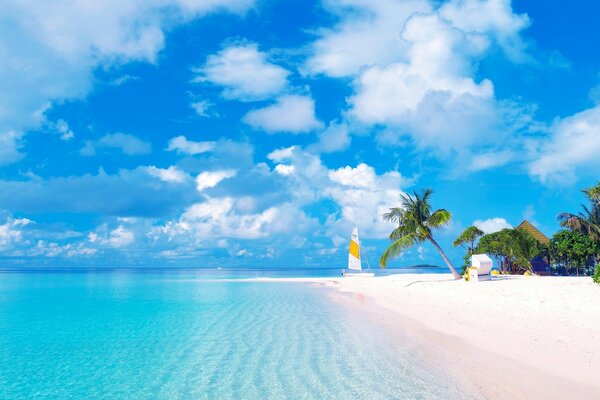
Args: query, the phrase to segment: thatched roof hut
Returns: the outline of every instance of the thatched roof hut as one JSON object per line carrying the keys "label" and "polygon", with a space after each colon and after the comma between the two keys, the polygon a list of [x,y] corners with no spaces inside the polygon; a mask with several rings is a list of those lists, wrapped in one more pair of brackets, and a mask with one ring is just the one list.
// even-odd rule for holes
{"label": "thatched roof hut", "polygon": [[530,223],[526,220],[523,220],[520,225],[517,226],[517,229],[522,229],[528,232],[529,233],[536,239],[543,244],[549,244],[550,241],[548,237],[547,237],[535,227]]}

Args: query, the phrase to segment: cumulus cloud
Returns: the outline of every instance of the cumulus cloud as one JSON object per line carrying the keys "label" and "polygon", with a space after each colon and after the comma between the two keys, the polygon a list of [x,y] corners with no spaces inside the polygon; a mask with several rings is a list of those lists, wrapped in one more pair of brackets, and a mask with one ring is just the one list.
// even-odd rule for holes
{"label": "cumulus cloud", "polygon": [[151,151],[151,144],[141,140],[134,135],[122,133],[106,134],[95,141],[87,141],[84,147],[80,151],[80,155],[89,156],[95,155],[99,149],[119,149],[123,154],[130,155],[138,155],[149,154]]}
{"label": "cumulus cloud", "polygon": [[319,138],[317,143],[313,144],[310,148],[320,153],[332,153],[345,150],[351,145],[351,139],[348,125],[345,123],[340,123],[332,122],[323,131],[319,133]]}
{"label": "cumulus cloud", "polygon": [[26,0],[9,0],[3,2],[0,15],[4,23],[0,25],[0,85],[2,92],[0,99],[0,142],[4,150],[0,154],[0,163],[11,163],[22,159],[21,141],[25,132],[38,126],[45,120],[45,112],[57,101],[83,98],[92,88],[94,69],[99,66],[108,67],[132,61],[155,62],[158,53],[164,45],[165,29],[215,11],[243,13],[253,5],[253,0],[155,0],[132,2],[111,0],[91,5],[87,0],[68,0],[57,3]]}
{"label": "cumulus cloud", "polygon": [[519,34],[530,25],[530,18],[525,14],[517,14],[513,12],[511,0],[452,0],[442,5],[439,15],[452,22],[454,26],[466,32],[481,32],[495,39],[511,60],[518,62],[530,61],[531,57],[527,52],[528,46],[525,40]]}
{"label": "cumulus cloud", "polygon": [[429,13],[432,9],[428,0],[412,0],[399,2],[394,0],[350,0],[338,1],[328,0],[323,2],[326,10],[340,18],[340,22],[333,28],[323,28],[317,31],[319,38],[313,43],[311,51],[312,55],[308,60],[305,67],[308,73],[315,74],[321,73],[334,77],[341,77],[354,76],[363,66],[378,65],[385,65],[398,60],[406,52],[406,45],[399,37],[404,22],[412,15],[416,13]]}
{"label": "cumulus cloud", "polygon": [[196,188],[198,191],[202,191],[206,189],[214,187],[219,184],[222,180],[230,178],[235,176],[237,172],[234,170],[218,170],[216,171],[206,171],[199,174],[196,178]]}
{"label": "cumulus cloud", "polygon": [[181,183],[185,181],[190,176],[173,165],[165,169],[163,168],[158,168],[154,166],[150,166],[146,168],[148,173],[152,176],[156,177],[162,181],[167,182]]}
{"label": "cumulus cloud", "polygon": [[58,257],[64,257],[71,258],[81,256],[91,256],[97,253],[98,250],[82,242],[77,242],[64,244],[60,244],[55,242],[49,242],[45,240],[38,240],[34,248],[25,250],[28,256]]}
{"label": "cumulus cloud", "polygon": [[25,240],[23,237],[23,230],[22,228],[33,223],[32,221],[26,218],[22,218],[18,219],[8,218],[4,224],[0,225],[0,248],[5,249],[10,247],[16,244],[20,244]]}
{"label": "cumulus cloud", "polygon": [[[318,39],[313,43],[312,54],[305,67],[310,74],[322,73],[335,77],[352,77],[354,93],[348,99],[348,123],[375,129],[379,145],[388,146],[410,143],[431,156],[442,159],[462,160],[454,168],[471,171],[494,167],[513,161],[507,153],[499,153],[514,145],[514,137],[530,116],[530,110],[516,102],[498,100],[495,95],[493,82],[477,75],[478,62],[484,58],[492,46],[498,46],[515,62],[528,61],[527,44],[520,34],[529,24],[528,16],[513,12],[509,0],[454,0],[437,4],[431,1],[347,0],[341,2],[326,2],[324,7],[341,20],[333,29],[317,30]],[[472,164],[473,154],[488,153],[490,157],[481,157]]]}
{"label": "cumulus cloud", "polygon": [[215,148],[215,142],[209,141],[201,142],[191,141],[187,139],[183,136],[177,136],[170,140],[166,149],[168,151],[175,151],[179,154],[183,154],[194,155],[204,153],[211,151]]}
{"label": "cumulus cloud", "polygon": [[114,248],[121,248],[132,244],[135,240],[135,233],[121,224],[114,229],[108,231],[106,225],[102,225],[96,232],[91,232],[88,236],[89,242],[101,246],[108,246]]}
{"label": "cumulus cloud", "polygon": [[328,175],[331,182],[339,185],[330,185],[324,191],[326,195],[334,200],[341,208],[341,214],[334,217],[330,217],[328,221],[330,232],[340,234],[348,231],[352,225],[360,226],[366,237],[385,238],[389,235],[392,227],[390,223],[382,220],[382,216],[390,207],[397,206],[400,199],[400,195],[404,193],[402,189],[409,181],[396,171],[390,171],[378,176],[373,168],[363,163],[355,167],[348,166],[335,170],[329,171]]}
{"label": "cumulus cloud", "polygon": [[600,116],[600,105],[555,122],[550,128],[549,136],[546,140],[538,142],[532,151],[532,160],[529,164],[529,173],[543,182],[571,183],[577,180],[577,171],[583,171],[586,167],[591,173],[600,171]]}
{"label": "cumulus cloud", "polygon": [[338,183],[344,186],[355,187],[372,187],[375,185],[376,175],[374,169],[366,164],[362,163],[355,168],[348,166],[329,172],[328,176],[331,181]]}
{"label": "cumulus cloud", "polygon": [[289,185],[289,191],[296,204],[304,205],[326,200],[333,200],[340,210],[327,216],[326,228],[330,237],[347,233],[354,224],[358,224],[361,228],[366,237],[387,238],[390,230],[390,224],[382,220],[381,215],[399,201],[402,188],[409,184],[410,180],[404,177],[398,171],[389,171],[379,175],[374,168],[364,163],[360,163],[356,167],[346,166],[336,169],[330,169],[324,166],[317,155],[297,147],[290,147],[277,150],[269,154],[268,158],[278,163],[294,169],[294,173],[285,176]]}
{"label": "cumulus cloud", "polygon": [[510,229],[514,227],[505,219],[498,217],[494,217],[496,218],[492,218],[484,220],[477,220],[473,222],[473,225],[477,227],[487,234],[496,232],[506,228]]}
{"label": "cumulus cloud", "polygon": [[172,240],[182,236],[192,238],[199,241],[218,238],[256,239],[274,235],[293,232],[298,234],[306,232],[317,225],[316,221],[308,217],[299,209],[290,205],[282,204],[276,207],[271,207],[259,213],[241,213],[236,207],[236,199],[227,197],[223,198],[209,198],[203,202],[192,205],[182,214],[178,221],[169,223],[155,230],[156,235],[165,235]]}
{"label": "cumulus cloud", "polygon": [[315,105],[313,100],[310,96],[290,95],[286,95],[278,98],[276,103],[263,108],[251,111],[244,116],[243,121],[256,129],[261,129],[269,133],[285,132],[290,133],[308,133],[322,126],[321,122],[318,121],[315,114]]}
{"label": "cumulus cloud", "polygon": [[257,43],[240,43],[225,48],[216,54],[209,56],[204,66],[194,69],[198,75],[194,78],[194,82],[209,82],[224,87],[222,94],[224,98],[246,101],[253,101],[270,98],[285,89],[288,84],[287,78],[289,74],[287,70],[269,61],[266,53],[259,51]]}

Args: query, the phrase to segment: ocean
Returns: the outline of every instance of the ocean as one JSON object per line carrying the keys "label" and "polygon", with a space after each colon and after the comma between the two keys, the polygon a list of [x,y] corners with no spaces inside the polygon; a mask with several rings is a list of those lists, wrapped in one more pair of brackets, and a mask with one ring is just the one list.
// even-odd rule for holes
{"label": "ocean", "polygon": [[429,369],[395,338],[343,302],[332,300],[331,289],[303,283],[263,282],[248,281],[239,278],[291,276],[338,276],[331,270],[119,270],[30,270],[24,271],[4,270],[0,275],[0,399],[410,399],[461,399],[458,388],[440,373]]}

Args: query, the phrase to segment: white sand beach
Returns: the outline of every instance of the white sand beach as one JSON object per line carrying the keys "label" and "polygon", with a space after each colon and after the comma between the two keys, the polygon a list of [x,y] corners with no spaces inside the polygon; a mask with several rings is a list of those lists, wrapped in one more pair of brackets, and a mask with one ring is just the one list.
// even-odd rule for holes
{"label": "white sand beach", "polygon": [[398,335],[398,339],[410,344],[426,360],[447,373],[481,398],[498,399],[600,399],[600,288],[588,277],[509,277],[499,280],[472,283],[452,280],[451,275],[425,274],[421,275],[398,275],[370,278],[302,279],[337,287],[336,297],[341,301],[347,301],[368,313]]}

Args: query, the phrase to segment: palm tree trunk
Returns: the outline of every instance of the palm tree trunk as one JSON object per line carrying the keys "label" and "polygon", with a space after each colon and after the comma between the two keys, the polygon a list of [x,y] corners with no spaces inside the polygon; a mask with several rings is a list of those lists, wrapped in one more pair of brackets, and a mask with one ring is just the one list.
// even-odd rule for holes
{"label": "palm tree trunk", "polygon": [[430,241],[436,248],[440,253],[445,262],[451,271],[455,279],[461,279],[462,277],[456,270],[444,252],[438,244],[433,238],[432,236],[427,237]]}

